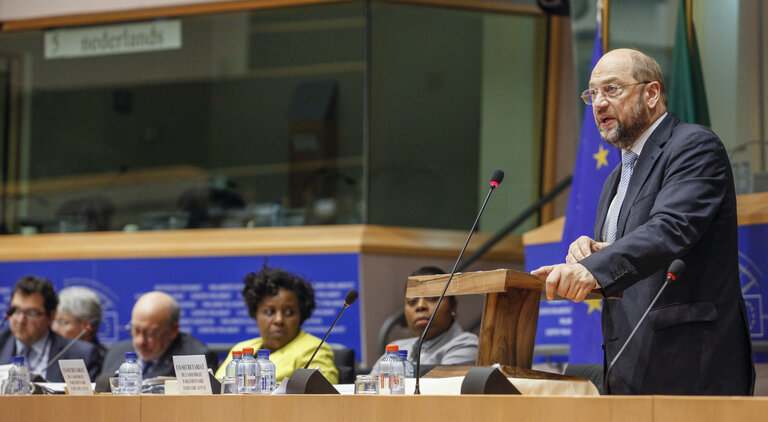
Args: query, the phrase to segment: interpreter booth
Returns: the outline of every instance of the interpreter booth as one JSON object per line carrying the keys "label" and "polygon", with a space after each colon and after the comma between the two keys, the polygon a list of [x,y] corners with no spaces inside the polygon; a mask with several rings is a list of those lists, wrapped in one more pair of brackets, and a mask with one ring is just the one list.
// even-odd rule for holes
{"label": "interpreter booth", "polygon": [[[499,189],[485,213],[469,252],[538,198],[541,130],[544,124],[543,106],[518,107],[528,101],[543,105],[546,81],[548,17],[537,5],[502,2],[464,2],[464,7],[411,1],[282,1],[180,2],[166,8],[118,7],[108,1],[91,14],[86,5],[62,4],[49,11],[26,10],[28,17],[2,15],[26,7],[13,1],[0,12],[0,116],[0,181],[0,311],[5,311],[15,280],[28,273],[51,279],[56,289],[76,285],[94,288],[102,299],[104,318],[99,337],[105,344],[127,339],[131,307],[140,293],[156,289],[171,293],[181,306],[181,328],[220,351],[259,333],[241,298],[242,278],[264,266],[281,267],[306,277],[315,288],[317,308],[302,328],[315,335],[324,335],[349,289],[360,290],[360,299],[342,318],[328,340],[354,349],[361,367],[370,367],[381,353],[376,338],[383,321],[402,309],[407,275],[426,264],[450,270],[495,168],[505,168],[509,182]],[[512,235],[468,269],[522,268],[520,237]],[[482,298],[468,297],[459,304],[458,321],[468,329],[481,313]],[[530,220],[520,230],[534,228]]]}

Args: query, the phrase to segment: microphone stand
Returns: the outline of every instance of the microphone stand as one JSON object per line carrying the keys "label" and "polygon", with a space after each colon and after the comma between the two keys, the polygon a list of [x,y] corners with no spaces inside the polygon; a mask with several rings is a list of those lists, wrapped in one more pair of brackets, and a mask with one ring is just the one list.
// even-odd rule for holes
{"label": "microphone stand", "polygon": [[603,382],[603,393],[606,395],[610,394],[609,377],[617,361],[622,354],[641,325],[665,289],[674,278],[674,274],[668,274],[664,283],[636,325],[619,351],[614,357],[607,370]]}
{"label": "microphone stand", "polygon": [[340,318],[342,314],[351,304],[348,305],[345,301],[344,306],[338,314],[336,318],[330,328],[326,333],[319,345],[314,352],[306,364],[305,363],[304,369],[307,369],[309,365],[312,361],[316,354],[320,349],[331,332],[333,328],[337,322]]}
{"label": "microphone stand", "polygon": [[41,371],[42,373],[48,370],[52,365],[54,363],[65,353],[77,343],[77,341],[81,339],[85,334],[93,330],[91,323],[89,322],[88,326],[81,331],[75,338],[71,339],[69,343],[52,359],[48,363]]}
{"label": "microphone stand", "polygon": [[420,395],[420,364],[421,352],[424,340],[438,309],[440,306],[459,264],[462,257],[474,232],[486,205],[492,193],[497,185],[491,184],[491,187],[472,226],[472,227],[466,240],[454,265],[449,277],[427,324],[419,339],[419,342],[416,351],[415,386],[414,395]]}
{"label": "microphone stand", "polygon": [[6,311],[3,319],[0,323],[0,329],[2,329],[14,313],[15,313],[16,309],[14,306],[9,306]]}

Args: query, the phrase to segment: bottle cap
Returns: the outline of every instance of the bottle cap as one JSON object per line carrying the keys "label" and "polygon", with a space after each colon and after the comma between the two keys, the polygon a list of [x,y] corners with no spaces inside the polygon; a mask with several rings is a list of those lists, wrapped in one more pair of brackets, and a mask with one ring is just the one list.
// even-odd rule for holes
{"label": "bottle cap", "polygon": [[17,364],[24,365],[25,361],[25,357],[20,355],[20,356],[13,356],[10,363],[13,364]]}
{"label": "bottle cap", "polygon": [[255,350],[251,347],[245,347],[247,348],[243,348],[242,351],[243,355],[248,354],[253,355],[254,351]]}
{"label": "bottle cap", "polygon": [[232,354],[233,358],[236,357],[242,357],[243,352],[241,351],[233,351]]}
{"label": "bottle cap", "polygon": [[128,360],[136,360],[137,358],[137,353],[135,352],[126,352],[125,355],[125,359]]}
{"label": "bottle cap", "polygon": [[269,359],[270,353],[269,349],[259,349],[257,353],[257,356],[260,358],[264,358]]}
{"label": "bottle cap", "polygon": [[390,344],[386,346],[386,352],[398,352],[399,348],[397,345],[393,344]]}

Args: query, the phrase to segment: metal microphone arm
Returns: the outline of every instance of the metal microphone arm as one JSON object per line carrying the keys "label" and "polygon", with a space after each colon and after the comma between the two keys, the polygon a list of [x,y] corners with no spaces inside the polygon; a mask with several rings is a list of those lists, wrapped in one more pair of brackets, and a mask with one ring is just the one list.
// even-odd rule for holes
{"label": "metal microphone arm", "polygon": [[440,306],[459,264],[462,257],[474,232],[486,205],[496,186],[492,185],[473,224],[468,236],[454,265],[449,277],[427,324],[419,339],[419,342],[416,351],[416,359],[415,378],[416,380],[414,394],[419,396],[420,392],[420,364],[421,352],[424,340],[438,309]]}

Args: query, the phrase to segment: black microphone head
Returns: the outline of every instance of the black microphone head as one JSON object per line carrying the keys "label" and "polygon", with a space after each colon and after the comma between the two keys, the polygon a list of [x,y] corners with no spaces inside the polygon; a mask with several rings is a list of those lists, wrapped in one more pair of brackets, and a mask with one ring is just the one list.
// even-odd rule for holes
{"label": "black microphone head", "polygon": [[89,332],[92,332],[99,322],[100,321],[99,318],[98,318],[95,317],[90,319],[86,328]]}
{"label": "black microphone head", "polygon": [[668,277],[673,280],[680,276],[684,272],[685,268],[685,263],[679,259],[675,259],[670,265],[668,269]]}
{"label": "black microphone head", "polygon": [[345,297],[345,306],[350,306],[357,300],[358,296],[359,295],[357,290],[352,289],[347,292],[347,293]]}
{"label": "black microphone head", "polygon": [[5,314],[5,318],[7,319],[11,317],[15,312],[16,311],[16,307],[14,306],[9,306],[6,311]]}
{"label": "black microphone head", "polygon": [[499,186],[502,181],[504,177],[504,171],[500,169],[496,169],[492,175],[492,176],[490,184],[492,188],[495,188]]}

